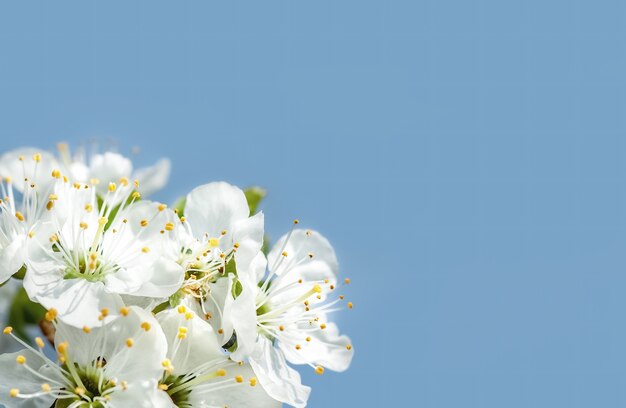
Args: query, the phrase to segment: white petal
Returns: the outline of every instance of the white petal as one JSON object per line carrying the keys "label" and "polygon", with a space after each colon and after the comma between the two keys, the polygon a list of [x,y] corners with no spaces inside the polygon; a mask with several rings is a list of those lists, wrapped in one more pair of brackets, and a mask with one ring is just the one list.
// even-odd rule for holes
{"label": "white petal", "polygon": [[[13,181],[13,187],[20,192],[24,191],[25,182],[24,179],[28,177],[28,183],[33,183],[44,189],[51,184],[55,180],[51,176],[52,170],[59,168],[59,164],[52,154],[35,148],[20,148],[6,153],[0,157],[0,176],[5,177],[10,177]],[[35,154],[41,154],[41,161],[37,163],[32,159]],[[19,160],[20,156],[23,156],[23,161]]]}
{"label": "white petal", "polygon": [[157,388],[158,382],[155,380],[143,380],[128,385],[126,390],[122,390],[111,393],[107,406],[111,408],[126,408],[130,407],[139,408],[176,408],[167,394]]}
{"label": "white petal", "polygon": [[48,309],[54,308],[58,311],[59,319],[68,324],[76,327],[93,326],[99,323],[98,318],[102,309],[106,308],[115,313],[124,305],[119,295],[107,292],[102,282],[89,282],[83,279],[59,279],[49,284],[39,286],[26,284],[33,281],[27,279],[32,270],[28,269],[25,280],[25,288],[31,298]]}
{"label": "white petal", "polygon": [[3,248],[0,248],[0,283],[4,283],[24,265],[26,255],[25,238],[23,235],[18,235],[9,245]]}
{"label": "white petal", "polygon": [[[210,325],[195,314],[190,320],[186,320],[186,313],[179,313],[177,309],[169,309],[157,314],[157,318],[166,337],[169,347],[169,353],[173,353],[175,343],[180,343],[174,355],[168,354],[168,357],[174,367],[174,373],[180,375],[194,371],[200,365],[209,361],[223,359],[225,358],[215,333]],[[177,338],[180,327],[187,327],[187,335],[185,339],[181,340]]]}
{"label": "white petal", "polygon": [[291,405],[297,408],[305,407],[311,390],[310,387],[302,385],[299,373],[287,365],[284,357],[281,351],[272,346],[270,341],[265,338],[260,338],[258,347],[254,354],[249,361],[262,386],[271,397],[277,400]]}
{"label": "white petal", "polygon": [[214,390],[207,388],[207,391],[203,392],[198,388],[194,388],[189,396],[189,400],[194,407],[203,407],[207,405],[212,407],[255,408],[276,408],[281,407],[282,403],[269,396],[262,386],[257,383],[255,386],[250,386],[249,379],[255,377],[255,374],[249,365],[231,367],[227,371],[227,377],[233,377],[239,375],[243,377],[244,381],[229,388]]}
{"label": "white petal", "polygon": [[260,251],[263,243],[264,229],[264,213],[260,213],[235,223],[233,230],[232,243],[228,245],[239,244],[235,257],[237,263],[237,267],[243,267],[251,262],[257,255]]}
{"label": "white petal", "polygon": [[248,218],[249,214],[249,208],[244,194],[242,190],[225,182],[214,182],[197,187],[193,191],[188,194],[185,209],[185,215],[190,224],[196,238],[201,238],[205,233],[212,237],[219,237],[224,229],[229,233],[233,227],[237,222]]}
{"label": "white petal", "polygon": [[240,361],[250,356],[255,349],[257,340],[257,327],[256,298],[259,289],[255,280],[247,279],[241,279],[242,291],[232,304],[230,316],[237,338],[237,349],[232,353],[231,357],[233,360]]}
{"label": "white petal", "polygon": [[201,306],[199,301],[195,298],[187,296],[183,302],[187,306],[200,316],[204,316],[205,312],[209,313],[211,317],[206,319],[216,332],[221,329],[222,333],[218,334],[219,344],[224,345],[231,339],[233,332],[233,326],[231,309],[234,301],[232,293],[232,288],[234,276],[230,273],[228,277],[218,279],[217,282],[210,284],[210,293],[204,301],[204,310]]}
{"label": "white petal", "polygon": [[162,158],[152,166],[139,169],[135,172],[133,178],[139,181],[139,189],[144,196],[148,196],[161,189],[167,184],[169,178],[171,165],[170,160],[166,158]]}
{"label": "white petal", "polygon": [[30,372],[22,365],[17,364],[16,359],[19,354],[26,358],[26,365],[38,372],[44,364],[44,360],[35,352],[28,350],[22,350],[14,353],[8,353],[0,355],[0,404],[4,404],[8,407],[31,408],[49,408],[53,403],[55,398],[51,396],[46,395],[30,399],[11,398],[9,395],[10,390],[14,388],[18,389],[22,394],[29,394],[41,391],[41,386],[46,381],[42,379]]}
{"label": "white petal", "polygon": [[327,323],[324,330],[319,329],[312,331],[308,331],[307,335],[311,337],[311,341],[301,342],[301,350],[296,350],[292,344],[284,344],[279,342],[279,346],[283,351],[288,361],[294,364],[303,364],[312,363],[337,372],[343,372],[350,366],[354,353],[354,349],[351,344],[350,339],[345,335],[340,335],[338,327],[333,323]]}
{"label": "white petal", "polygon": [[[297,265],[309,258],[310,253],[314,257],[309,259],[328,264],[332,272],[337,275],[339,269],[337,259],[334,250],[328,240],[316,231],[308,231],[297,229],[292,232],[290,237],[286,234],[277,241],[268,255],[268,262],[270,270],[279,275],[291,270]],[[283,251],[289,254],[281,260]],[[278,263],[280,265],[278,270],[273,270]]]}
{"label": "white petal", "polygon": [[92,156],[90,163],[89,178],[95,178],[101,181],[96,187],[99,194],[105,194],[110,182],[118,182],[121,177],[131,177],[132,173],[132,162],[120,154],[111,152],[107,152],[105,153]]}

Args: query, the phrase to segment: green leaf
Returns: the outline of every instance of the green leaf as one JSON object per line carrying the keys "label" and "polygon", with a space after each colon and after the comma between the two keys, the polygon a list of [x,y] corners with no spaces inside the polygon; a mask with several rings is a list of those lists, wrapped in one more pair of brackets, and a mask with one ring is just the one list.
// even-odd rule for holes
{"label": "green leaf", "polygon": [[8,316],[8,325],[13,327],[14,333],[23,340],[30,342],[30,340],[26,331],[28,325],[33,324],[37,324],[43,320],[46,310],[39,304],[31,301],[23,288],[20,288],[15,294],[11,304]]}
{"label": "green leaf", "polygon": [[177,212],[179,216],[180,217],[184,216],[184,211],[186,204],[186,196],[183,196],[176,200],[176,202],[172,205],[173,210],[177,211]]}
{"label": "green leaf", "polygon": [[254,215],[257,211],[259,205],[261,201],[265,198],[267,194],[267,190],[257,186],[252,186],[254,187],[249,187],[244,190],[244,193],[247,200],[250,211],[250,215]]}

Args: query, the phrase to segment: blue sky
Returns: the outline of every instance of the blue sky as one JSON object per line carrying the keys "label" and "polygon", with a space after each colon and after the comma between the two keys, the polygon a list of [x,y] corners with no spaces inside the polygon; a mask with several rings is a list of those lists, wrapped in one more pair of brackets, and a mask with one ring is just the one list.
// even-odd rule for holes
{"label": "blue sky", "polygon": [[318,377],[305,369],[303,378],[314,387],[311,407],[419,406],[431,408],[482,407],[623,407],[626,403],[626,317],[625,197],[626,4],[619,1],[298,1],[239,2],[83,1],[1,3],[0,7],[0,150],[29,145],[52,147],[56,141],[82,142],[115,140],[122,152],[140,145],[140,164],[168,155],[173,161],[172,181],[157,198],[169,202],[199,184],[215,180],[266,187],[270,192],[263,205],[269,234],[277,239],[297,216],[305,227],[317,229],[334,242],[344,274],[354,281],[347,294],[356,308],[337,317],[343,331],[351,335],[357,354],[349,372]]}

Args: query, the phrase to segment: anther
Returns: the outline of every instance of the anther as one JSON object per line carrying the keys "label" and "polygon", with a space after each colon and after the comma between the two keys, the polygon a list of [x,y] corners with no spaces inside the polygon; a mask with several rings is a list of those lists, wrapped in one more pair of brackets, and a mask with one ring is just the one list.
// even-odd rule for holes
{"label": "anther", "polygon": [[35,340],[37,347],[41,349],[45,346],[44,342],[40,337],[36,337]]}
{"label": "anther", "polygon": [[9,391],[9,393],[10,397],[15,398],[19,395],[19,389],[14,388]]}
{"label": "anther", "polygon": [[128,316],[129,312],[129,309],[126,307],[122,307],[119,312],[123,316]]}
{"label": "anther", "polygon": [[318,375],[322,375],[324,372],[324,368],[322,366],[318,366],[315,369],[315,371]]}
{"label": "anther", "polygon": [[237,375],[236,377],[235,375],[235,381],[238,383],[242,383],[244,379],[243,378],[241,375]]}
{"label": "anther", "polygon": [[16,359],[16,362],[21,365],[25,364],[26,362],[26,358],[22,355],[18,355]]}
{"label": "anther", "polygon": [[16,218],[20,221],[24,221],[25,219],[25,218],[21,212],[17,211],[15,214]]}
{"label": "anther", "polygon": [[111,182],[108,186],[108,190],[109,192],[113,192],[117,189],[117,185],[116,184]]}

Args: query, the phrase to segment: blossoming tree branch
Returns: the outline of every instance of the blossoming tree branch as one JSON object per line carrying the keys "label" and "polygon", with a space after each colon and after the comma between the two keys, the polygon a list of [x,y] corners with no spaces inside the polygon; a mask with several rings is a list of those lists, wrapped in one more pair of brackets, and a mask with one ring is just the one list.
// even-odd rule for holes
{"label": "blossoming tree branch", "polygon": [[[16,287],[4,334],[23,346],[19,352],[0,354],[0,402],[7,407],[75,408],[80,407],[278,407],[285,403],[295,407],[306,407],[310,391],[292,365],[307,365],[319,375],[327,369],[340,372],[349,368],[354,351],[350,341],[331,320],[332,312],[353,306],[341,292],[350,279],[340,277],[336,255],[328,240],[316,231],[299,229],[299,221],[269,249],[264,244],[264,215],[255,208],[265,192],[257,188],[244,191],[222,181],[198,186],[171,208],[143,197],[166,186],[171,163],[165,158],[150,167],[134,170],[131,160],[113,151],[88,155],[80,150],[72,155],[67,145],[59,145],[58,154],[27,148],[11,151],[0,157],[0,283]],[[40,337],[28,337],[40,329]]]}

